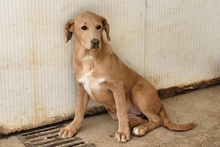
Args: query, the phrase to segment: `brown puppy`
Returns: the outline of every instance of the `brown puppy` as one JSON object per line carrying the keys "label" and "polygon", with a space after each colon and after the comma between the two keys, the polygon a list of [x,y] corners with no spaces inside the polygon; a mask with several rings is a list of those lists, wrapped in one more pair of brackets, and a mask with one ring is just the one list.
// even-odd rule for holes
{"label": "brown puppy", "polygon": [[115,135],[116,142],[125,142],[130,140],[130,129],[133,129],[132,132],[135,136],[143,136],[148,132],[160,126],[164,126],[171,130],[190,130],[194,125],[193,123],[178,125],[171,123],[167,117],[159,97],[155,89],[148,81],[125,65],[113,52],[111,46],[103,40],[102,32],[105,31],[108,39],[110,42],[109,31],[109,25],[104,17],[98,15],[87,11],[68,21],[65,27],[65,32],[67,41],[71,39],[73,33],[75,36],[75,50],[73,62],[73,67],[77,81],[78,87],[78,98],[74,120],[67,126],[62,129],[59,133],[60,136],[65,137],[72,137],[78,130],[83,120],[87,105],[90,97],[95,101],[101,103],[106,109],[112,118],[112,119],[117,120],[119,125],[118,130]]}

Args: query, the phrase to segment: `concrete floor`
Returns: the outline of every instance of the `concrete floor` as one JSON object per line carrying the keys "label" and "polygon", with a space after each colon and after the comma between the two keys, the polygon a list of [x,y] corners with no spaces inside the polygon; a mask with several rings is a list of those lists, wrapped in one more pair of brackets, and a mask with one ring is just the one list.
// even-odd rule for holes
{"label": "concrete floor", "polygon": [[[126,143],[117,143],[114,139],[114,134],[117,130],[117,122],[111,119],[108,114],[103,114],[87,117],[86,118],[81,128],[77,134],[77,136],[81,137],[83,140],[95,143],[97,147],[138,147],[145,147],[147,146],[158,147],[219,147],[220,145],[220,85],[216,85],[211,87],[194,91],[165,99],[162,100],[165,108],[169,117],[173,122],[178,123],[186,123],[193,122],[198,125],[190,131],[182,132],[176,132],[168,130],[165,128],[161,127],[154,130],[142,137],[136,137],[132,136],[130,141]],[[12,135],[7,137],[0,139],[0,147],[24,147],[18,140],[15,135]]]}

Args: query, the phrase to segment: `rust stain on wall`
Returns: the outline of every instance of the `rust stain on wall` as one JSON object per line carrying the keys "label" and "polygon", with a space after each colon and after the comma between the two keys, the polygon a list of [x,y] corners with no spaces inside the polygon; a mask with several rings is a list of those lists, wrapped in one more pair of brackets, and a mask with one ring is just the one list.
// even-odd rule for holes
{"label": "rust stain on wall", "polygon": [[86,114],[93,114],[102,112],[106,111],[105,107],[103,106],[94,107],[96,106],[89,108],[86,110]]}
{"label": "rust stain on wall", "polygon": [[217,84],[220,84],[220,77],[212,79],[209,80],[205,80],[200,82],[193,83],[188,85],[176,86],[171,87],[167,88],[161,89],[158,90],[158,93],[161,99],[177,95],[178,94],[182,94],[180,93],[186,92],[188,91],[197,89],[206,87]]}

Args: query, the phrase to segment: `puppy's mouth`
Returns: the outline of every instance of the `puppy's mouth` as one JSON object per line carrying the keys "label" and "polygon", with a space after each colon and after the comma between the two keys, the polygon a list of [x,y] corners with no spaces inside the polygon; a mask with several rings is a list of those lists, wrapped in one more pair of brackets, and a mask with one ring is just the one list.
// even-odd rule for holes
{"label": "puppy's mouth", "polygon": [[91,49],[99,49],[99,45],[93,45],[92,44]]}

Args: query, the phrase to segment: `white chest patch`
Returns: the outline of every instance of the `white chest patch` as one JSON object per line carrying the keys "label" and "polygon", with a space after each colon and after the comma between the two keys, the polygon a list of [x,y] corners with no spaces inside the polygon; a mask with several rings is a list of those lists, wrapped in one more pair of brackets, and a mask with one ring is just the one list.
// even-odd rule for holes
{"label": "white chest patch", "polygon": [[77,80],[84,85],[84,88],[90,96],[91,97],[93,97],[92,92],[93,91],[98,91],[100,88],[100,83],[104,82],[105,80],[105,78],[99,78],[97,79],[91,76],[91,73],[95,70],[91,70],[91,71],[83,76],[79,79]]}
{"label": "white chest patch", "polygon": [[81,59],[85,61],[86,60],[92,60],[94,58],[91,56],[85,56]]}

